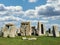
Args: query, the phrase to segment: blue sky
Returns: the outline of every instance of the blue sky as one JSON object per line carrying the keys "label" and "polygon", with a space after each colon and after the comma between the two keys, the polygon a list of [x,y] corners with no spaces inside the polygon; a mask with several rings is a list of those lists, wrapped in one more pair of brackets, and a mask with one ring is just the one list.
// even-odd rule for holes
{"label": "blue sky", "polygon": [[37,22],[39,21],[43,23],[44,25],[45,23],[46,29],[48,26],[48,28],[52,26],[53,25],[57,25],[60,29],[60,0],[0,0],[0,24],[1,26],[0,27],[4,26],[4,24],[9,23],[13,23],[18,27],[20,27],[20,23],[23,21],[30,21],[31,23],[31,25],[36,26],[37,26]]}
{"label": "blue sky", "polygon": [[5,5],[8,6],[22,6],[23,8],[23,10],[32,9],[36,8],[35,7],[35,6],[39,6],[46,3],[46,0],[37,0],[37,2],[34,2],[32,3],[27,0],[0,0],[0,3]]}

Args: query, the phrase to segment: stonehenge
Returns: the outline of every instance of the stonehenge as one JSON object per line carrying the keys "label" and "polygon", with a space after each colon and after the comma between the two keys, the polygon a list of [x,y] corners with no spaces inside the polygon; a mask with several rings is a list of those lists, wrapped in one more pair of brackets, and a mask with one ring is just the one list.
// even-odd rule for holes
{"label": "stonehenge", "polygon": [[37,23],[37,27],[33,26],[32,27],[30,22],[21,22],[20,28],[18,28],[12,23],[5,24],[0,30],[0,36],[6,37],[10,37],[23,36],[33,36],[31,35],[38,36],[47,36],[60,37],[59,30],[58,31],[58,26],[54,25],[53,24],[52,28],[48,28],[48,29],[47,31],[43,23],[39,22]]}

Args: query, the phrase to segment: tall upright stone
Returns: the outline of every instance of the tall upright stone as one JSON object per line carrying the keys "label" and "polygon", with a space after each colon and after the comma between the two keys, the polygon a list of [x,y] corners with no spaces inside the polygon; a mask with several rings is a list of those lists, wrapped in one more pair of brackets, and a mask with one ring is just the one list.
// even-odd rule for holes
{"label": "tall upright stone", "polygon": [[10,24],[6,24],[3,28],[2,33],[3,31],[3,37],[15,37],[16,35],[16,31],[17,29],[14,24],[8,23]]}
{"label": "tall upright stone", "polygon": [[48,31],[50,34],[52,32],[50,28],[49,27]]}
{"label": "tall upright stone", "polygon": [[59,35],[58,26],[55,25],[51,28],[53,28],[52,33],[53,31],[53,36],[55,37],[59,37]]}
{"label": "tall upright stone", "polygon": [[9,37],[13,37],[17,36],[16,31],[17,30],[15,26],[11,26],[10,29],[9,33]]}
{"label": "tall upright stone", "polygon": [[23,36],[27,36],[31,35],[31,29],[30,22],[22,22],[21,25],[20,29],[22,37]]}
{"label": "tall upright stone", "polygon": [[50,27],[47,31],[47,34],[45,35],[49,36],[53,36],[51,28]]}
{"label": "tall upright stone", "polygon": [[38,22],[37,31],[38,29],[38,35],[40,36],[41,34],[41,36],[45,35],[45,29],[44,25],[40,22]]}
{"label": "tall upright stone", "polygon": [[2,30],[3,34],[3,37],[7,37],[9,33],[8,29],[5,25]]}
{"label": "tall upright stone", "polygon": [[0,37],[2,37],[3,36],[2,27],[0,29]]}
{"label": "tall upright stone", "polygon": [[37,31],[35,27],[35,26],[30,27],[32,28],[32,35],[37,35]]}
{"label": "tall upright stone", "polygon": [[20,29],[19,27],[17,30],[17,36],[21,36]]}

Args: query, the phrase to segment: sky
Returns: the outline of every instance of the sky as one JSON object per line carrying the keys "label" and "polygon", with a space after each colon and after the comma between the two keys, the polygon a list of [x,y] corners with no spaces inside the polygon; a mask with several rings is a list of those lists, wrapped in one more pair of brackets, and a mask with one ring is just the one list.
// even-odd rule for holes
{"label": "sky", "polygon": [[44,24],[46,28],[50,28],[54,25],[57,25],[60,29],[60,0],[0,0],[0,27],[4,27],[3,26],[8,23],[13,23],[18,27],[20,27],[21,22],[24,21],[28,22],[29,20],[31,22],[31,26],[37,26],[37,22],[39,21],[43,23]]}

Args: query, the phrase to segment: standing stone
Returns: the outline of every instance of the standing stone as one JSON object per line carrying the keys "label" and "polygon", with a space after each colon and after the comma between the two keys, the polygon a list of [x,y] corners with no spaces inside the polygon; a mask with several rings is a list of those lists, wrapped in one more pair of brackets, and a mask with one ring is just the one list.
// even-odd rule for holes
{"label": "standing stone", "polygon": [[41,34],[41,36],[45,35],[45,29],[44,25],[40,22],[38,22],[37,31],[38,29],[38,35],[40,36]]}
{"label": "standing stone", "polygon": [[50,34],[52,32],[50,28],[49,27],[48,31]]}
{"label": "standing stone", "polygon": [[7,37],[9,32],[7,27],[5,25],[2,30],[3,34],[3,37]]}
{"label": "standing stone", "polygon": [[53,28],[52,33],[53,31],[53,36],[55,37],[59,37],[59,34],[58,27],[54,25]]}
{"label": "standing stone", "polygon": [[47,36],[53,36],[51,28],[49,28],[47,32]]}
{"label": "standing stone", "polygon": [[16,34],[16,30],[17,30],[15,26],[11,26],[9,32],[9,37],[14,37],[18,34]]}
{"label": "standing stone", "polygon": [[9,24],[11,23],[7,24],[3,27],[2,33],[3,31],[3,37],[15,37],[16,35],[16,30],[17,30],[14,24]]}
{"label": "standing stone", "polygon": [[19,27],[17,30],[17,36],[21,36],[20,29]]}
{"label": "standing stone", "polygon": [[35,27],[35,26],[30,27],[32,28],[32,35],[37,35],[37,31]]}
{"label": "standing stone", "polygon": [[27,36],[31,35],[31,29],[30,22],[22,22],[21,25],[21,35],[23,36]]}
{"label": "standing stone", "polygon": [[0,37],[3,36],[2,30],[2,26],[0,29]]}
{"label": "standing stone", "polygon": [[37,34],[35,33],[36,31],[35,30],[35,26],[32,26],[32,35],[33,35]]}

